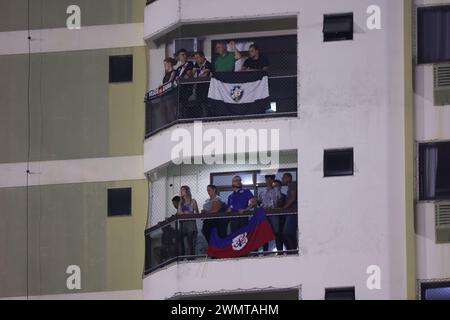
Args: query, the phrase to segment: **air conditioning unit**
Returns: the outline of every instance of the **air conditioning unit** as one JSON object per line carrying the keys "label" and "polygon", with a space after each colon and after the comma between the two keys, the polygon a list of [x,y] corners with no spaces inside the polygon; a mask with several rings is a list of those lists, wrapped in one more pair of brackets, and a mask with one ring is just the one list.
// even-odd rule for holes
{"label": "air conditioning unit", "polygon": [[445,64],[435,64],[434,67],[434,105],[439,106],[450,105],[450,62]]}
{"label": "air conditioning unit", "polygon": [[196,51],[203,51],[203,46],[204,40],[199,38],[179,38],[174,40],[174,46],[173,44],[174,49],[173,53],[176,54],[180,49],[184,49],[188,52],[188,56],[192,56]]}
{"label": "air conditioning unit", "polygon": [[439,202],[435,204],[435,217],[436,243],[450,243],[450,202]]}

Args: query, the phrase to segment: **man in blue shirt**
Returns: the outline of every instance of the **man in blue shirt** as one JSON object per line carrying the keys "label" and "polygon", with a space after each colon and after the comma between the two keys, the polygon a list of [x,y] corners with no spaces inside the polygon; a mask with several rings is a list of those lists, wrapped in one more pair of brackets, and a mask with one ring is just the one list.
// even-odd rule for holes
{"label": "man in blue shirt", "polygon": [[[233,193],[228,197],[228,201],[227,205],[229,213],[243,213],[246,211],[253,209],[256,205],[256,201],[252,192],[248,189],[244,189],[242,185],[242,180],[240,176],[235,176],[232,180]],[[242,218],[232,218],[230,223],[231,233],[235,232],[248,223],[248,217],[244,217]]]}

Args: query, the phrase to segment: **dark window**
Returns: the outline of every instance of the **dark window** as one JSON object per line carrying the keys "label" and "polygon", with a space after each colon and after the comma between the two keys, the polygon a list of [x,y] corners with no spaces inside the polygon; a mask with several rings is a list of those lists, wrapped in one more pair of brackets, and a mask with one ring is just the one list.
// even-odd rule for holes
{"label": "dark window", "polygon": [[329,288],[325,289],[325,300],[355,300],[355,288],[353,287],[349,287],[347,288]]}
{"label": "dark window", "polygon": [[132,82],[133,80],[133,55],[125,55],[123,56],[109,56],[109,83]]}
{"label": "dark window", "polygon": [[430,63],[450,61],[450,6],[423,7],[418,9],[418,59],[418,63]]}
{"label": "dark window", "polygon": [[324,176],[327,177],[340,176],[344,176],[353,175],[354,171],[354,156],[353,148],[348,149],[324,150]]}
{"label": "dark window", "polygon": [[324,25],[323,27],[324,41],[334,41],[349,40],[353,40],[353,35],[354,31],[353,26],[353,13],[345,13],[343,14],[330,14],[324,15]]}
{"label": "dark window", "polygon": [[131,206],[132,192],[132,188],[122,188],[118,189],[108,189],[108,216],[124,216],[131,215]]}
{"label": "dark window", "polygon": [[422,283],[421,286],[421,300],[450,300],[450,282],[432,282],[428,283]]}
{"label": "dark window", "polygon": [[419,145],[419,174],[420,196],[420,200],[450,199],[450,142],[445,142],[441,143],[431,143]]}
{"label": "dark window", "polygon": [[[258,170],[255,171],[248,171],[242,172],[238,171],[234,172],[218,173],[212,173],[210,176],[210,182],[215,185],[220,193],[222,200],[226,201],[228,197],[233,191],[231,185],[233,176],[239,175],[242,180],[243,187],[251,190],[256,198],[258,194],[258,190],[266,188],[265,174]],[[275,175],[277,180],[281,180],[283,175],[286,173],[291,173],[293,182],[297,181],[297,169],[280,169]],[[286,195],[287,187],[283,185],[282,192]]]}

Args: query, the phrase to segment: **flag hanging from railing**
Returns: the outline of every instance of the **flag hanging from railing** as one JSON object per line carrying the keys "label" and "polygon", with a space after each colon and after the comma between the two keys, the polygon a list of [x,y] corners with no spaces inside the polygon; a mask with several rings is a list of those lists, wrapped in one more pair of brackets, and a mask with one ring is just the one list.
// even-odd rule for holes
{"label": "flag hanging from railing", "polygon": [[269,223],[264,209],[260,208],[259,207],[247,225],[231,235],[225,238],[219,238],[218,231],[215,227],[212,232],[208,248],[208,256],[219,258],[229,258],[245,256],[271,241],[271,240],[275,240],[275,236]]}
{"label": "flag hanging from railing", "polygon": [[[212,110],[216,109],[220,115],[226,115],[228,111],[234,114],[251,114],[255,109],[258,113],[265,111],[264,107],[268,106],[269,94],[269,80],[266,72],[262,71],[255,71],[251,72],[232,72],[216,73],[211,80],[208,93],[209,103]],[[220,111],[225,110],[224,113]]]}

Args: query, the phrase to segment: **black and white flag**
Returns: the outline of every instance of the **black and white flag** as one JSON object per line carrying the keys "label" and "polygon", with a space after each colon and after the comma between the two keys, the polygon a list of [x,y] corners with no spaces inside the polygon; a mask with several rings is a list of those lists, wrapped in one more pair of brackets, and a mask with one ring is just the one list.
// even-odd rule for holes
{"label": "black and white flag", "polygon": [[[268,76],[266,72],[262,71],[256,71],[252,72],[236,72],[216,73],[211,80],[208,96],[211,108],[215,109],[222,115],[227,115],[228,112],[233,113],[229,115],[239,114],[242,115],[247,114],[260,113],[264,112],[268,104],[269,94]],[[219,112],[223,110],[225,112]]]}

